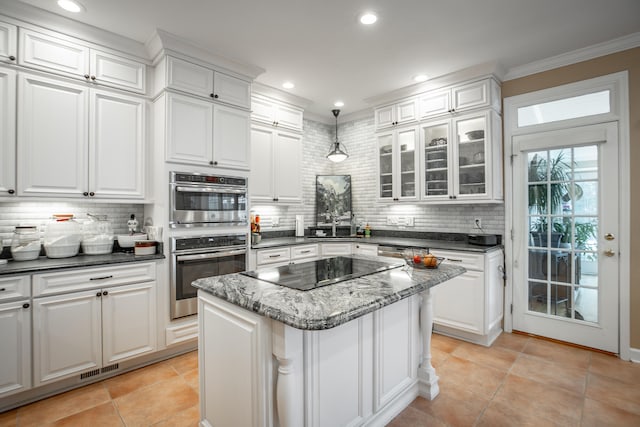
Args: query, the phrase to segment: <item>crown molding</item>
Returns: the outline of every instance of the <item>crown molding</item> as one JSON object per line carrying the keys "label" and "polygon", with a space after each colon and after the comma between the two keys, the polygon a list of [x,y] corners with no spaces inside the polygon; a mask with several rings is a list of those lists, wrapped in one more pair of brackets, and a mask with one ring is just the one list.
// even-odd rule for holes
{"label": "crown molding", "polygon": [[259,75],[265,72],[265,69],[251,64],[247,64],[215,53],[192,42],[170,33],[161,29],[157,29],[145,44],[149,56],[157,63],[161,55],[169,53],[174,56],[193,61],[197,58],[197,62],[203,62],[213,68],[226,70],[249,78],[253,80]]}
{"label": "crown molding", "polygon": [[265,96],[276,100],[291,104],[304,109],[309,107],[313,102],[310,100],[299,96],[259,82],[252,82],[252,93]]}
{"label": "crown molding", "polygon": [[635,33],[618,38],[584,48],[579,49],[527,64],[509,69],[505,75],[503,81],[511,80],[581,62],[626,50],[638,47],[640,46],[640,33]]}

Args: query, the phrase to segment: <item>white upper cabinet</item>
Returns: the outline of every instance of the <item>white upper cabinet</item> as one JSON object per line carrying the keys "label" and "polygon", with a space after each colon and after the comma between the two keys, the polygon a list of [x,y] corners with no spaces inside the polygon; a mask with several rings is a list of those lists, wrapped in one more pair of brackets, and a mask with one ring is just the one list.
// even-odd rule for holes
{"label": "white upper cabinet", "polygon": [[244,108],[249,108],[251,95],[249,82],[208,68],[200,65],[169,56],[167,56],[164,64],[159,64],[158,77],[167,87],[201,97],[210,98],[217,101]]}
{"label": "white upper cabinet", "polygon": [[0,197],[16,195],[16,129],[15,125],[16,115],[15,107],[16,103],[16,72],[10,69],[0,67]]}
{"label": "white upper cabinet", "polygon": [[377,151],[376,156],[378,160],[378,197],[380,201],[413,201],[418,200],[418,176],[419,159],[418,150],[418,127],[413,127],[396,130],[391,130],[377,134]]}
{"label": "white upper cabinet", "polygon": [[19,83],[18,116],[18,194],[22,196],[35,195],[39,196],[82,197],[113,199],[144,199],[144,173],[145,121],[146,101],[139,98],[114,94],[56,80],[21,73],[18,78]]}
{"label": "white upper cabinet", "polygon": [[375,123],[376,129],[381,129],[413,122],[417,120],[417,103],[415,99],[408,99],[398,103],[382,107],[375,110]]}
{"label": "white upper cabinet", "polygon": [[492,108],[499,113],[501,109],[501,100],[500,87],[496,81],[492,78],[488,78],[478,81],[437,90],[427,92],[419,96],[418,102],[420,110],[420,119],[436,117],[445,114],[452,114],[482,108]]}
{"label": "white upper cabinet", "polygon": [[82,44],[78,41],[60,38],[27,29],[20,28],[19,33],[20,39],[18,61],[19,65],[58,74],[79,78],[96,84],[128,90],[140,93],[145,93],[146,87],[146,67],[143,63],[117,55],[94,49]]}
{"label": "white upper cabinet", "polygon": [[251,105],[252,113],[251,117],[253,121],[262,123],[276,127],[286,128],[292,130],[299,131],[303,131],[303,109],[259,95],[253,95]]}
{"label": "white upper cabinet", "polygon": [[249,169],[249,158],[250,120],[248,112],[212,103],[205,100],[174,93],[166,93],[166,161],[170,162],[244,170]]}
{"label": "white upper cabinet", "polygon": [[0,62],[12,63],[12,64],[16,63],[17,47],[17,26],[3,22],[0,22]]}

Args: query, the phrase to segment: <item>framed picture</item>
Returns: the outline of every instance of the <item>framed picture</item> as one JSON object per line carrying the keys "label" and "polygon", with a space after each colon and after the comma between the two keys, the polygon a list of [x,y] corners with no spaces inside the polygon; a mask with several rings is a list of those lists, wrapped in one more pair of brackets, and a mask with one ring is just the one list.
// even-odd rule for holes
{"label": "framed picture", "polygon": [[316,222],[317,226],[330,226],[334,217],[340,225],[349,225],[351,221],[351,215],[352,211],[351,202],[351,175],[316,175]]}

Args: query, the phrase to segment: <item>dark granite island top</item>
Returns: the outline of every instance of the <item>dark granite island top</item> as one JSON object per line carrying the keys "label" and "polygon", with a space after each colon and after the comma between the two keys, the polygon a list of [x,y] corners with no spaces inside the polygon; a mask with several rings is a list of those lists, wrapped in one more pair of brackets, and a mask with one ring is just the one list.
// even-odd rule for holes
{"label": "dark granite island top", "polygon": [[[321,330],[333,328],[398,301],[424,291],[432,287],[464,273],[465,269],[458,266],[442,264],[436,269],[415,269],[409,266],[404,266],[344,281],[323,287],[306,291],[300,291],[284,287],[240,274],[233,274],[200,279],[193,282],[193,286],[235,305],[301,330]],[[388,262],[388,258],[353,256],[359,258],[384,260]]]}

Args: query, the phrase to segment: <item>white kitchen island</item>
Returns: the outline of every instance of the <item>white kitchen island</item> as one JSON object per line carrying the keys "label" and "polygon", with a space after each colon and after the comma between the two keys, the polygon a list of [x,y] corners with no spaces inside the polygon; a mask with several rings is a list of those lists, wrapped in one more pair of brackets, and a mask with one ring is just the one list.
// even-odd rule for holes
{"label": "white kitchen island", "polygon": [[431,364],[430,345],[433,315],[429,289],[465,272],[458,266],[442,265],[436,270],[420,270],[404,266],[305,291],[295,290],[239,274],[200,279],[193,284],[199,288],[199,342],[200,410],[202,426],[271,426],[275,427],[385,425],[419,395],[432,400],[438,393],[438,378]]}

